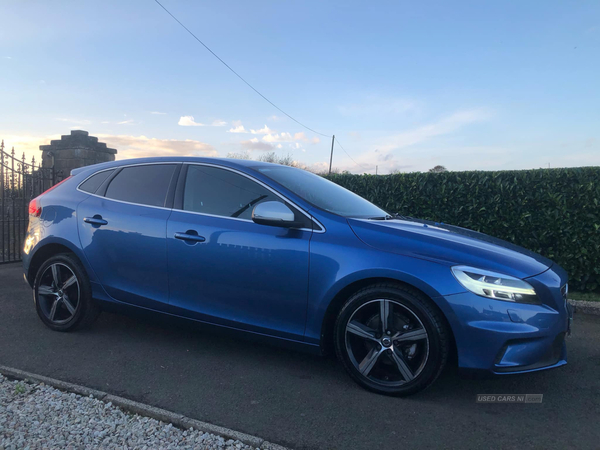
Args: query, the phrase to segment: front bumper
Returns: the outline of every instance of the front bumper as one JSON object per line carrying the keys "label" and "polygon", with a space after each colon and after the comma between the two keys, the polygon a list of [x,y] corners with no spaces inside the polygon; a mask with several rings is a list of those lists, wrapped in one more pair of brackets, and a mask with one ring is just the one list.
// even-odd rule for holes
{"label": "front bumper", "polygon": [[462,369],[489,372],[496,374],[523,373],[558,367],[567,363],[565,338],[569,327],[569,310],[561,289],[567,282],[566,272],[558,266],[553,266],[551,269],[527,280],[534,288],[542,301],[541,305],[521,304],[484,298],[468,292],[444,297],[445,309],[456,340],[459,366]]}

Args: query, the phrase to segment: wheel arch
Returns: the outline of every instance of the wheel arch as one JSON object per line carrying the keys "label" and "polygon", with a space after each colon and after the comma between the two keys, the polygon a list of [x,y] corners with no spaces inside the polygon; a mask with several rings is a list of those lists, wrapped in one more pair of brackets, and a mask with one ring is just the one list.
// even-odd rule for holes
{"label": "wheel arch", "polygon": [[433,299],[435,297],[439,295],[431,295],[433,289],[428,289],[428,293],[414,284],[404,280],[387,276],[375,276],[358,279],[347,284],[336,293],[329,304],[323,318],[321,329],[321,347],[324,353],[329,354],[333,354],[333,338],[335,322],[339,312],[350,296],[362,289],[375,284],[386,283],[395,284],[399,286],[409,287],[419,292],[430,301],[433,307],[437,309],[441,316],[444,320],[451,339],[451,356],[456,355],[456,343],[452,328],[445,313]]}
{"label": "wheel arch", "polygon": [[64,253],[71,253],[77,258],[84,268],[89,277],[90,276],[90,272],[87,267],[85,259],[79,250],[75,247],[70,242],[63,239],[56,239],[42,244],[38,246],[30,257],[26,275],[28,283],[32,286],[38,269],[47,259],[57,254]]}

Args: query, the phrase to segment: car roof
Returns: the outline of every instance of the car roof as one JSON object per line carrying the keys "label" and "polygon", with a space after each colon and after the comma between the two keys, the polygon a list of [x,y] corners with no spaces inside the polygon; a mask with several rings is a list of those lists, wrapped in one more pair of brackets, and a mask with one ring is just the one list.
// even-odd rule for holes
{"label": "car roof", "polygon": [[184,156],[177,156],[173,157],[153,157],[141,158],[125,159],[76,168],[71,171],[71,175],[76,175],[85,171],[93,172],[99,170],[110,168],[136,164],[159,163],[166,163],[170,162],[179,163],[211,163],[233,168],[237,167],[256,168],[274,166],[282,167],[278,164],[270,163],[252,160],[246,160],[226,158],[213,158]]}

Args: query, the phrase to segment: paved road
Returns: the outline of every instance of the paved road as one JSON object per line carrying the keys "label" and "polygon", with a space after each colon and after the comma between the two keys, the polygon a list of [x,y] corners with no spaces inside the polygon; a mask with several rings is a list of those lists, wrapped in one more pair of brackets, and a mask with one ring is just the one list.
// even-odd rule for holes
{"label": "paved road", "polygon": [[[137,319],[104,313],[92,329],[73,333],[57,333],[45,328],[35,314],[30,291],[22,279],[19,265],[0,266],[0,364],[84,385],[175,411],[205,421],[263,437],[267,440],[296,448],[359,449],[432,448],[598,448],[600,442],[600,317],[576,315],[573,335],[569,340],[569,364],[564,368],[536,374],[491,380],[460,379],[455,370],[447,370],[431,389],[406,399],[395,399],[369,393],[356,386],[334,360],[275,348],[176,324],[166,325],[151,319]],[[544,395],[542,404],[475,404],[477,393],[495,394],[540,393]]]}

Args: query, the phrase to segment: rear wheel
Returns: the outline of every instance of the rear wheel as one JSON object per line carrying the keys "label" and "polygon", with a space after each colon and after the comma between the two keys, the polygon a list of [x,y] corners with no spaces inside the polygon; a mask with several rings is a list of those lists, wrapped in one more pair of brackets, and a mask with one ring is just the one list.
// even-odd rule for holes
{"label": "rear wheel", "polygon": [[86,273],[80,262],[71,254],[64,253],[51,257],[41,265],[36,275],[34,283],[34,297],[37,313],[44,324],[55,331],[69,331],[89,325],[96,319],[100,311],[98,306],[92,298],[91,286]]}
{"label": "rear wheel", "polygon": [[336,351],[337,355],[352,378],[365,388],[378,393],[399,396],[407,395],[420,391],[432,384],[441,372],[446,362],[450,346],[448,333],[443,318],[427,297],[415,290],[401,285],[389,284],[379,284],[362,289],[350,298],[339,313],[334,330]]}

